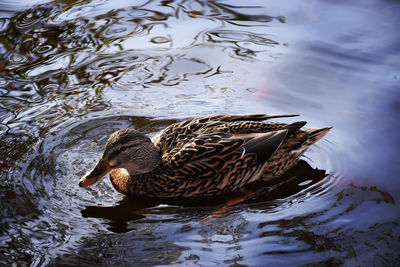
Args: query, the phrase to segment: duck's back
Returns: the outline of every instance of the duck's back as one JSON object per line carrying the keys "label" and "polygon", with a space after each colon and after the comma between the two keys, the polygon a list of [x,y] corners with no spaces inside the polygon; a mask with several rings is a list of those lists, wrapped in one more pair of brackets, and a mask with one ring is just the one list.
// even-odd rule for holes
{"label": "duck's back", "polygon": [[[300,129],[306,122],[297,122],[290,124],[263,121],[272,118],[297,116],[290,114],[275,115],[255,114],[246,114],[244,115],[222,115],[196,118],[173,124],[162,131],[153,141],[156,146],[160,151],[164,163],[171,169],[177,168],[176,172],[180,176],[186,173],[189,178],[197,177],[209,177],[206,173],[211,173],[216,177],[210,177],[216,181],[209,184],[211,192],[212,185],[218,184],[218,180],[223,180],[227,188],[239,188],[258,179],[269,179],[279,176],[296,163],[300,156],[305,152],[308,147],[319,140],[328,132],[330,128],[312,129]],[[257,143],[256,137],[269,133],[273,134],[280,131],[286,131],[286,135],[282,137],[282,140],[274,141],[272,147]],[[210,166],[204,166],[206,161],[213,162],[216,158],[232,164],[237,166],[237,171],[241,170],[244,177],[230,173],[236,169],[228,170],[226,166],[214,169]],[[210,146],[203,148],[204,142],[221,144],[221,149],[232,150],[232,154],[213,155]],[[240,160],[241,155],[244,159],[245,153],[250,154],[254,154],[253,158],[247,157],[245,161]],[[249,147],[250,139],[252,142],[250,151],[243,151]],[[233,150],[242,149],[239,154]],[[253,167],[258,164],[263,168]],[[198,159],[203,159],[201,165]],[[243,172],[247,168],[250,172]],[[227,182],[227,178],[233,180]],[[201,171],[206,174],[202,176]],[[221,177],[227,175],[232,177]],[[192,180],[193,184],[198,183]],[[187,166],[191,166],[188,171]],[[191,169],[194,173],[190,174]]]}

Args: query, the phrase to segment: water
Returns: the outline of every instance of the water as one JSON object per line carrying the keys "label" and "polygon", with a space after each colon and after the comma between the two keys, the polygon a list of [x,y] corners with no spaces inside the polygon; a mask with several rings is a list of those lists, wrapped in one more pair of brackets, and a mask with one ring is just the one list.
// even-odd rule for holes
{"label": "water", "polygon": [[[0,1],[0,200],[0,263],[5,266],[80,265],[115,265],[152,266],[156,265],[233,266],[300,265],[395,266],[400,264],[399,152],[400,76],[399,1],[376,1],[331,2],[317,0],[308,2],[251,1],[244,4],[240,1],[29,1]],[[270,193],[234,207],[211,222],[204,219],[221,208],[220,201],[197,206],[185,202],[164,204],[141,199],[128,199],[115,192],[107,178],[87,190],[79,188],[77,181],[96,161],[109,134],[120,128],[135,127],[151,136],[173,122],[199,115],[252,112],[261,113],[299,113],[310,127],[335,126],[325,138],[308,150],[298,165],[284,177],[290,181],[273,189]]]}

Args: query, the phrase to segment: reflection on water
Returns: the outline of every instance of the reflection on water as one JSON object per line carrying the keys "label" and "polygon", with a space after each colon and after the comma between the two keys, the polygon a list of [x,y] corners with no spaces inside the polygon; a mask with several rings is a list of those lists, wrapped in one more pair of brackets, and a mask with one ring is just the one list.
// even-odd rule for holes
{"label": "reflection on water", "polygon": [[[173,205],[180,205],[198,207],[222,205],[222,208],[225,201],[241,195],[233,195],[212,198],[200,199],[192,199],[183,201],[182,199],[150,199],[131,197],[124,197],[117,206],[111,207],[107,207],[89,206],[82,210],[82,215],[85,217],[104,218],[110,220],[109,229],[114,232],[126,232],[132,229],[125,228],[128,221],[141,219],[145,217],[135,213],[135,211],[150,207],[154,207],[163,203],[167,203]],[[299,161],[299,163],[288,171],[278,180],[266,182],[261,181],[248,186],[248,190],[256,193],[242,203],[254,203],[270,201],[277,199],[283,199],[294,195],[307,188],[311,190],[311,186],[319,182],[328,175],[324,171],[311,168],[309,164],[304,161]],[[201,221],[207,222],[206,219]]]}
{"label": "reflection on water", "polygon": [[[383,4],[377,1],[344,3],[329,3],[319,0],[308,3],[251,1],[244,4],[238,1],[61,1],[20,3],[9,1],[0,2],[0,214],[0,264],[5,265],[94,265],[151,265],[170,264],[263,266],[268,265],[399,265],[399,178],[398,136],[399,94],[398,88],[399,36],[397,32],[399,5],[391,0]],[[199,115],[242,112],[273,113],[300,113],[311,127],[334,126],[328,136],[310,149],[299,163],[275,183],[252,185],[258,194],[243,203],[227,209],[211,222],[203,219],[223,208],[225,201],[236,196],[190,202],[124,198],[113,190],[108,180],[88,189],[77,188],[77,181],[97,159],[108,136],[117,129],[133,127],[151,135],[173,122]]]}

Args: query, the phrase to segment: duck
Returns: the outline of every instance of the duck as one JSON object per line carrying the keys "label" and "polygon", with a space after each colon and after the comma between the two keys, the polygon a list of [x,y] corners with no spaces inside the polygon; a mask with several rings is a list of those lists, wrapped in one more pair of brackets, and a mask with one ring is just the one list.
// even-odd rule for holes
{"label": "duck", "polygon": [[152,138],[137,130],[132,128],[118,130],[109,137],[105,145],[102,155],[94,168],[79,180],[79,187],[87,187],[97,182],[110,172],[111,183],[118,192],[128,196],[154,198],[190,198],[219,196],[226,193],[239,192],[247,185],[260,180],[269,180],[279,177],[296,163],[309,147],[325,136],[332,127],[301,129],[307,123],[301,120],[290,124],[268,121],[272,119],[299,116],[295,114],[279,114],[275,115],[261,114],[246,114],[230,115],[224,114],[198,117],[174,123],[162,130]]}

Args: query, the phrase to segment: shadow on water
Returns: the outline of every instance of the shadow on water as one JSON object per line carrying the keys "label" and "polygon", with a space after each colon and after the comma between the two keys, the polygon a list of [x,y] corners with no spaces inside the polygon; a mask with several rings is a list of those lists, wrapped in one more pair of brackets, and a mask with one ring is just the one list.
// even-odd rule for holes
{"label": "shadow on water", "polygon": [[[33,4],[7,1],[0,5],[0,64],[0,265],[98,265],[102,266],[175,264],[213,266],[218,264],[255,266],[276,265],[375,265],[398,266],[400,261],[399,248],[398,170],[398,79],[398,6],[394,1],[342,2],[315,1],[311,3],[254,1],[248,3],[213,1],[61,1]],[[96,161],[108,136],[115,130],[132,126],[151,136],[173,122],[198,115],[251,112],[260,113],[301,113],[312,127],[335,126],[326,137],[308,150],[302,160],[281,178],[272,182],[252,184],[248,189],[258,194],[228,209],[225,203],[239,195],[230,195],[214,199],[188,200],[165,200],[121,198],[106,179],[88,189],[79,189],[76,182]],[[202,220],[222,209],[211,223]]]}
{"label": "shadow on water", "polygon": [[[81,211],[83,217],[103,218],[108,220],[109,230],[116,232],[126,232],[132,229],[126,228],[126,222],[134,220],[139,220],[146,217],[141,214],[134,211],[139,211],[145,208],[154,207],[160,204],[166,204],[193,207],[207,206],[212,207],[222,205],[227,201],[245,194],[245,191],[240,194],[232,194],[219,197],[200,199],[154,199],[134,197],[125,197],[119,202],[117,206],[109,207],[89,206]],[[258,182],[248,186],[247,189],[258,193],[241,203],[253,203],[269,201],[277,199],[284,199],[296,194],[305,189],[323,180],[328,174],[322,170],[314,169],[306,162],[302,160],[280,177],[274,181],[266,182]]]}

